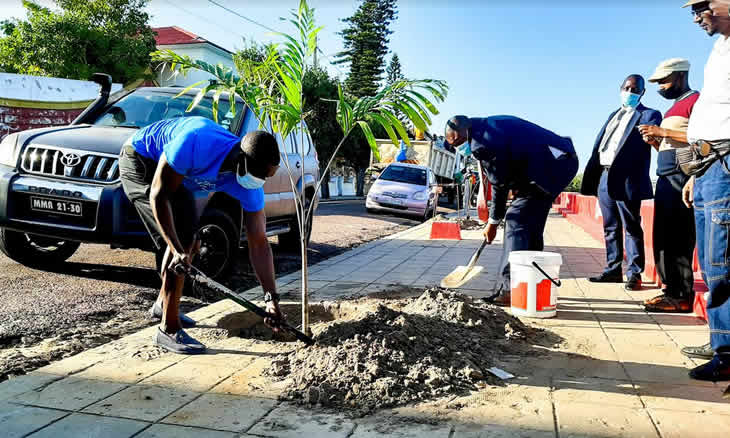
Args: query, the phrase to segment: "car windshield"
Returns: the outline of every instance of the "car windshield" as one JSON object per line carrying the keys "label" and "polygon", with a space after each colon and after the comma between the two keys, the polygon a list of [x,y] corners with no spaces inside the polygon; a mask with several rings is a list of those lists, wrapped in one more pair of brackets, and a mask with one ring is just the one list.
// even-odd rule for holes
{"label": "car windshield", "polygon": [[401,166],[397,166],[391,165],[381,174],[380,179],[385,180],[405,183],[424,186],[426,185],[426,170],[424,169]]}
{"label": "car windshield", "polygon": [[[139,89],[122,98],[104,111],[92,124],[100,126],[128,127],[141,128],[160,120],[178,117],[201,116],[213,120],[212,102],[212,98],[205,98],[190,112],[185,111],[194,97],[185,95],[175,98],[174,94],[151,90]],[[220,124],[231,131],[234,117],[230,110],[228,98],[221,98],[218,107],[218,119]],[[240,102],[236,104],[237,114],[243,109]]]}

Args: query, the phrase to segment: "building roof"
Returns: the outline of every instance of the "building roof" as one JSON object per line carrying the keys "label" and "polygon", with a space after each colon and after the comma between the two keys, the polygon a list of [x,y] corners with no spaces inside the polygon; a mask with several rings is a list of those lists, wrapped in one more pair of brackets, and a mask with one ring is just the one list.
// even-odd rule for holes
{"label": "building roof", "polygon": [[189,44],[209,44],[228,53],[232,53],[230,51],[195,34],[191,32],[176,26],[171,26],[167,27],[163,27],[151,28],[156,34],[155,38],[157,46]]}

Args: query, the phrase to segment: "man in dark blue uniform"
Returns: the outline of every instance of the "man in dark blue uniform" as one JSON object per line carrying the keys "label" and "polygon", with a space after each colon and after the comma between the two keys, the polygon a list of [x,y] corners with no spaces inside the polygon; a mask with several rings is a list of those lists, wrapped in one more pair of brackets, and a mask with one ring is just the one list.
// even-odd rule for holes
{"label": "man in dark blue uniform", "polygon": [[[500,305],[509,305],[511,288],[508,257],[511,251],[528,250],[540,251],[544,249],[543,234],[545,225],[553,200],[572,181],[578,170],[578,159],[570,138],[560,136],[528,121],[512,116],[495,116],[484,118],[469,118],[465,116],[454,116],[447,123],[445,131],[446,142],[453,146],[457,146],[464,155],[471,154],[480,161],[492,187],[492,201],[485,237],[490,244],[494,239],[500,222],[505,219],[504,249],[499,269],[500,277],[497,281],[493,295],[487,300]],[[509,208],[505,207],[510,189],[515,197]]]}

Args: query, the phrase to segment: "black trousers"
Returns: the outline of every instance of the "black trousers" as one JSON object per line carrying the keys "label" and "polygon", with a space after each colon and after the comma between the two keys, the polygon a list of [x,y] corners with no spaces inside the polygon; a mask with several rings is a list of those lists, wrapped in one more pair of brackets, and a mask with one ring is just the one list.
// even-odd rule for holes
{"label": "black trousers", "polygon": [[666,295],[679,299],[692,299],[694,295],[693,288],[694,281],[692,265],[694,249],[696,241],[694,211],[683,204],[682,199],[682,188],[689,178],[680,172],[664,176],[659,176],[656,187],[654,205],[653,248],[656,266],[661,280],[666,286]]}

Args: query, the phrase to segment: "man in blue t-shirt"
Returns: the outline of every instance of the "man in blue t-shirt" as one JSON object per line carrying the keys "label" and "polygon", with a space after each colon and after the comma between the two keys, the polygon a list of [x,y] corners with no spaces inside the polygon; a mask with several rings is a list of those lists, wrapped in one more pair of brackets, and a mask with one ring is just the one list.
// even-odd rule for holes
{"label": "man in blue t-shirt", "polygon": [[125,193],[138,212],[158,250],[166,249],[162,264],[162,286],[158,299],[150,310],[151,315],[161,319],[155,342],[167,350],[182,354],[193,354],[205,351],[205,347],[186,333],[182,328],[194,326],[196,322],[179,312],[179,305],[185,277],[172,269],[179,265],[189,266],[192,258],[200,243],[196,236],[198,220],[192,196],[186,187],[192,186],[210,191],[225,192],[239,200],[243,210],[251,262],[265,292],[266,309],[272,316],[265,321],[274,329],[281,315],[278,305],[272,253],[266,235],[263,186],[266,178],[275,175],[280,161],[278,145],[275,137],[264,131],[251,132],[241,139],[214,122],[202,117],[187,117],[159,121],[140,130],[122,147],[119,163],[122,183]]}

